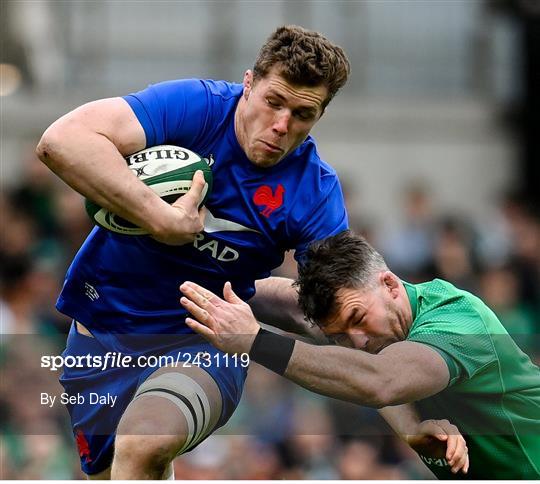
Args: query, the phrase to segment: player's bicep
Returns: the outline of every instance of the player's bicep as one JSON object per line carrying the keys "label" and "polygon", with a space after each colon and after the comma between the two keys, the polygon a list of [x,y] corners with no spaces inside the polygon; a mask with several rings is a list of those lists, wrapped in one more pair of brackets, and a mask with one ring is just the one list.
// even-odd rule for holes
{"label": "player's bicep", "polygon": [[104,136],[112,142],[121,154],[127,155],[143,149],[146,144],[146,138],[144,130],[135,114],[127,102],[122,97],[98,100],[85,104],[65,115],[56,122],[58,128],[68,133],[89,132]]}
{"label": "player's bicep", "polygon": [[450,373],[445,359],[435,350],[427,345],[408,341],[403,341],[389,346],[379,353],[384,362],[382,369],[386,374],[384,378],[384,401],[391,405],[417,401],[440,392],[447,387],[450,379]]}
{"label": "player's bicep", "polygon": [[112,121],[107,126],[109,134],[104,133],[115,145],[122,155],[126,156],[142,149],[146,147],[146,138],[144,130],[137,117],[127,102],[122,98],[112,98],[107,100],[108,104],[104,106],[105,111],[111,112]]}

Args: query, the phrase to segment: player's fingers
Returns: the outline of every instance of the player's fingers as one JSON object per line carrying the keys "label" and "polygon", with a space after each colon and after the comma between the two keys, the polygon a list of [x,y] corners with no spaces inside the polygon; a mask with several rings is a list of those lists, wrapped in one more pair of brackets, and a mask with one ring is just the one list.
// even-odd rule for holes
{"label": "player's fingers", "polygon": [[184,282],[180,287],[180,289],[186,298],[191,302],[202,308],[204,308],[209,305],[209,298],[205,297],[198,291],[190,285]]}
{"label": "player's fingers", "polygon": [[228,281],[227,281],[224,286],[223,295],[224,293],[224,299],[228,302],[234,304],[239,304],[243,303],[243,300],[238,297],[235,293],[232,288],[232,284]]}
{"label": "player's fingers", "polygon": [[455,448],[453,454],[450,459],[447,452],[447,460],[449,464],[455,472],[463,468],[466,462],[468,455],[468,451],[465,440],[461,435],[452,435],[449,440],[449,442],[452,441]]}
{"label": "player's fingers", "polygon": [[466,458],[468,455],[468,450],[466,442],[464,438],[461,435],[457,437],[458,442],[454,456],[454,461],[459,456],[463,456]]}
{"label": "player's fingers", "polygon": [[211,342],[216,335],[214,331],[197,321],[189,317],[185,319],[186,323],[191,329],[200,334]]}
{"label": "player's fingers", "polygon": [[205,184],[204,174],[201,170],[197,170],[193,177],[191,186],[188,192],[184,196],[196,203],[198,206],[202,200],[203,196],[203,192]]}
{"label": "player's fingers", "polygon": [[468,462],[468,453],[466,450],[459,458],[451,467],[451,472],[456,473],[464,469],[465,464]]}
{"label": "player's fingers", "polygon": [[446,420],[438,422],[440,426],[448,436],[447,442],[447,446],[446,457],[447,461],[454,460],[456,455],[460,452],[466,447],[466,443],[464,439],[459,432],[456,426],[452,425]]}
{"label": "player's fingers", "polygon": [[468,473],[470,461],[468,453],[467,453],[465,465],[464,464],[462,472],[465,474],[467,474]]}
{"label": "player's fingers", "polygon": [[453,435],[449,435],[447,439],[447,442],[446,459],[449,463],[450,462],[454,460],[456,453],[459,449],[458,447],[460,438],[460,436]]}
{"label": "player's fingers", "polygon": [[210,305],[218,305],[221,300],[220,298],[210,291],[197,284],[190,281],[185,281],[180,287],[180,289],[184,294],[187,297],[199,306],[204,308]]}
{"label": "player's fingers", "polygon": [[205,295],[206,296],[215,296],[212,292],[196,283],[188,280],[183,283],[181,287],[183,286],[188,287],[197,292]]}
{"label": "player's fingers", "polygon": [[180,301],[182,305],[188,312],[192,314],[197,321],[208,328],[213,329],[214,325],[214,320],[212,316],[208,312],[208,311],[194,303],[186,297],[181,297]]}

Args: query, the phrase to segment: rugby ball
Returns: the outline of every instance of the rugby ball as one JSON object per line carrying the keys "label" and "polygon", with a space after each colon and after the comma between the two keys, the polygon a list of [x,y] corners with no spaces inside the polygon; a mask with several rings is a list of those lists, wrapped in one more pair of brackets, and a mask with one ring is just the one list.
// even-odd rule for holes
{"label": "rugby ball", "polygon": [[[156,194],[169,203],[173,203],[190,189],[194,173],[198,170],[202,170],[205,178],[205,184],[201,206],[205,203],[212,190],[212,172],[209,165],[209,161],[188,149],[171,145],[159,145],[142,150],[126,157],[127,164],[132,173],[153,190]],[[135,225],[121,217],[101,207],[87,198],[85,204],[86,211],[94,223],[108,230],[125,235],[148,235],[147,231]]]}

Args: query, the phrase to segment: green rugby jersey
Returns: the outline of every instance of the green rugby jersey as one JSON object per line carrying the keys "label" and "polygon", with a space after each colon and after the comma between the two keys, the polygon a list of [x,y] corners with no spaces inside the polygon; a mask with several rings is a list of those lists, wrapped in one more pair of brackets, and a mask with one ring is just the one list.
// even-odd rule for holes
{"label": "green rugby jersey", "polygon": [[[447,419],[459,428],[466,438],[470,457],[470,469],[466,479],[540,479],[540,369],[517,346],[495,315],[479,298],[444,281],[436,279],[430,282],[415,285],[404,283],[413,310],[413,321],[407,340],[428,345],[439,353],[447,364],[450,374],[450,383],[444,391],[416,403],[422,418]],[[420,456],[438,478],[455,478],[444,459],[431,459]]]}

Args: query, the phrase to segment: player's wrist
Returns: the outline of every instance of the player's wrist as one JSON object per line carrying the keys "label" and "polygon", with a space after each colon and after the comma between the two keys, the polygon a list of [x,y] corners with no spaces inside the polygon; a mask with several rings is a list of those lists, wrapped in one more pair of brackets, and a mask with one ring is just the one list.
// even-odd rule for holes
{"label": "player's wrist", "polygon": [[280,335],[264,329],[260,328],[254,340],[249,353],[250,359],[275,372],[281,375],[285,373],[293,352],[296,341],[294,339]]}
{"label": "player's wrist", "polygon": [[155,215],[149,217],[150,223],[149,232],[153,237],[162,242],[169,243],[173,245],[190,242],[194,239],[196,233],[204,229],[202,224],[197,225],[195,221],[191,220],[182,208],[176,207],[163,202],[154,213]]}
{"label": "player's wrist", "polygon": [[161,199],[154,193],[150,189],[149,193],[146,186],[144,192],[141,196],[142,202],[138,210],[138,215],[141,220],[138,225],[148,231],[149,234],[156,237],[162,237],[170,234],[175,215],[174,210],[168,203]]}

